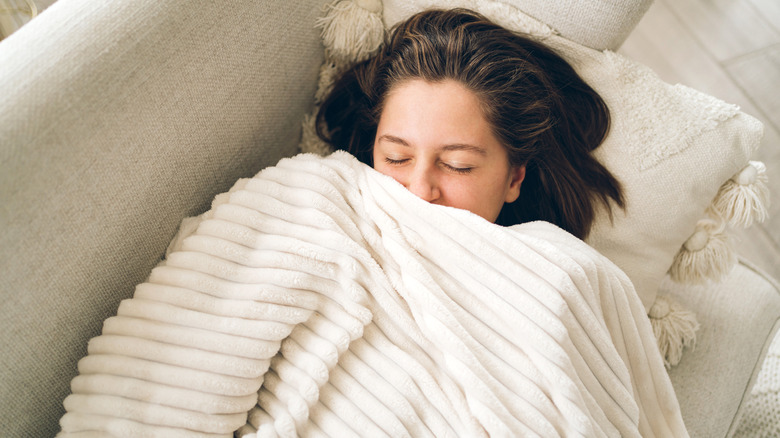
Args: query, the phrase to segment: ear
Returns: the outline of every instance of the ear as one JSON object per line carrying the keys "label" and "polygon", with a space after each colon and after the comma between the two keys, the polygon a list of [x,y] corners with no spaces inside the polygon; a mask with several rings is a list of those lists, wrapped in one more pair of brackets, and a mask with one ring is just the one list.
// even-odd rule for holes
{"label": "ear", "polygon": [[510,169],[510,178],[507,184],[509,184],[505,200],[506,203],[510,203],[515,201],[519,197],[521,185],[525,177],[526,171],[526,165],[517,166]]}

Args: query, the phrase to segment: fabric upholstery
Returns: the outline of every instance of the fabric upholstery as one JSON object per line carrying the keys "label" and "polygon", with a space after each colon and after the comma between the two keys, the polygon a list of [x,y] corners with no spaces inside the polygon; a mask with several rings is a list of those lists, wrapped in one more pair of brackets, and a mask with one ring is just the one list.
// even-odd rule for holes
{"label": "fabric upholstery", "polygon": [[128,297],[159,260],[182,218],[205,211],[214,195],[227,189],[240,177],[248,176],[296,151],[302,117],[310,108],[323,54],[315,22],[324,1],[269,2],[255,1],[207,2],[128,0],[105,2],[61,0],[0,44],[0,225],[0,292],[2,299],[0,318],[2,379],[0,385],[2,435],[11,437],[54,436],[77,360],[86,353],[86,340],[98,334],[103,320],[114,313],[120,300]]}
{"label": "fabric upholstery", "polygon": [[700,327],[696,346],[684,354],[680,363],[669,371],[676,391],[686,425],[692,438],[712,438],[732,436],[737,429],[740,415],[762,363],[765,353],[780,323],[780,288],[776,281],[742,259],[722,284],[684,287],[667,280],[662,286],[662,294],[670,294],[686,307],[697,310]]}
{"label": "fabric upholstery", "polygon": [[775,337],[769,346],[760,371],[751,390],[750,396],[740,409],[741,413],[737,430],[732,437],[739,438],[752,438],[758,436],[780,436],[780,387],[780,338]]}
{"label": "fabric upholstery", "polygon": [[[513,6],[549,26],[562,36],[578,44],[598,50],[617,50],[622,44],[654,0],[636,0],[619,2],[608,0],[587,0],[583,1],[567,0],[548,1],[542,0],[495,0]],[[413,1],[395,0],[385,0],[385,13],[390,15],[385,18],[387,23],[395,23],[403,16],[409,16],[415,8],[413,3],[430,7],[444,4],[439,0],[417,0]],[[468,4],[462,6],[470,7],[469,3],[476,3],[476,0],[457,1]]]}
{"label": "fabric upholstery", "polygon": [[524,11],[529,15],[549,25],[567,39],[587,47],[599,50],[617,50],[622,44],[650,6],[654,0],[615,1],[611,0],[586,0],[585,2],[576,0],[568,0],[551,2],[543,0],[499,0],[511,4],[521,4]]}

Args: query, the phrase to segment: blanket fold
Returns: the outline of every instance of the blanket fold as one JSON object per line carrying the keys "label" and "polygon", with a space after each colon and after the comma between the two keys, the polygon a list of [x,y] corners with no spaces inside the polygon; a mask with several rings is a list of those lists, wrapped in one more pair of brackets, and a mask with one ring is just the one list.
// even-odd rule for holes
{"label": "blanket fold", "polygon": [[538,222],[503,228],[462,210],[428,204],[344,152],[325,157],[306,154],[284,160],[218,197],[190,234],[180,236],[171,246],[168,256],[104,324],[102,335],[92,340],[66,401],[60,437],[97,433],[119,436],[232,436],[284,437],[289,436],[399,436],[432,437],[465,436],[565,436],[652,437],[687,436],[674,393],[642,305],[627,277],[609,261],[576,238],[549,224]]}

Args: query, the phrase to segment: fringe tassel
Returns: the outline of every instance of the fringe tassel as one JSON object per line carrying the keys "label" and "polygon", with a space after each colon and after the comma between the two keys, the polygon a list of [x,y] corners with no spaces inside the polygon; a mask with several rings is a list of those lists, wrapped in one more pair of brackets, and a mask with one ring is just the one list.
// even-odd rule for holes
{"label": "fringe tassel", "polygon": [[696,332],[700,327],[695,314],[683,308],[669,297],[659,295],[649,311],[650,322],[666,367],[676,366],[680,362],[684,348],[695,346]]}
{"label": "fringe tassel", "polygon": [[304,117],[302,124],[302,131],[301,140],[298,147],[299,151],[303,153],[312,153],[324,156],[333,152],[333,148],[325,142],[319,138],[316,132],[316,117],[320,106],[332,90],[335,82],[338,77],[345,69],[345,63],[335,61],[329,50],[326,50],[326,59],[320,69],[319,75],[318,86],[314,99],[315,106],[312,112]]}
{"label": "fringe tassel", "polygon": [[701,284],[709,280],[719,281],[728,274],[736,262],[736,257],[729,243],[727,234],[724,232],[725,224],[704,218],[697,224],[695,232],[684,244],[676,256],[669,270],[670,277],[678,283]]}
{"label": "fringe tassel", "polygon": [[302,125],[302,137],[299,146],[299,150],[303,153],[312,153],[323,156],[328,155],[333,152],[332,147],[321,139],[319,137],[316,132],[316,126],[315,128],[317,110],[315,109],[313,113],[305,116]]}
{"label": "fringe tassel", "polygon": [[317,20],[317,26],[322,29],[322,37],[326,50],[326,60],[320,70],[318,86],[315,96],[315,109],[305,117],[302,123],[302,134],[299,148],[299,152],[327,155],[333,151],[331,146],[320,139],[316,133],[316,116],[319,106],[331,91],[338,76],[349,66],[362,61],[373,55],[383,45],[385,30],[381,15],[383,7],[381,0],[342,0],[328,6],[324,16]]}
{"label": "fringe tassel", "polygon": [[317,26],[322,29],[322,36],[324,44],[334,58],[351,63],[361,62],[375,53],[383,43],[385,32],[381,14],[383,6],[381,0],[344,0],[337,3],[329,5],[325,16],[317,20]]}
{"label": "fringe tassel", "polygon": [[768,218],[769,196],[769,190],[767,186],[768,179],[764,162],[752,161],[745,168],[725,183],[721,187],[710,208],[717,214],[727,220],[730,225],[746,228],[752,225],[753,221],[762,222]]}
{"label": "fringe tassel", "polygon": [[318,88],[315,94],[315,104],[320,105],[330,93],[337,78],[342,74],[345,69],[343,65],[338,64],[332,60],[332,56],[326,54],[326,60],[321,67],[319,75]]}

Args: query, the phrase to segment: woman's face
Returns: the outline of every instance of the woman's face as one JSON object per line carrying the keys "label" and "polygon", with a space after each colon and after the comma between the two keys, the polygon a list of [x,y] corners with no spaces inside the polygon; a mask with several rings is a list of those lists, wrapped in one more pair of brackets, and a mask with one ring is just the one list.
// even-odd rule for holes
{"label": "woman's face", "polygon": [[525,175],[525,167],[511,167],[506,150],[494,135],[490,125],[483,115],[478,97],[458,82],[451,80],[434,83],[416,79],[403,82],[393,88],[387,96],[378,126],[373,152],[374,169],[392,177],[417,196],[432,203],[468,210],[492,222],[496,220],[504,203],[512,202],[518,198],[522,181]]}

